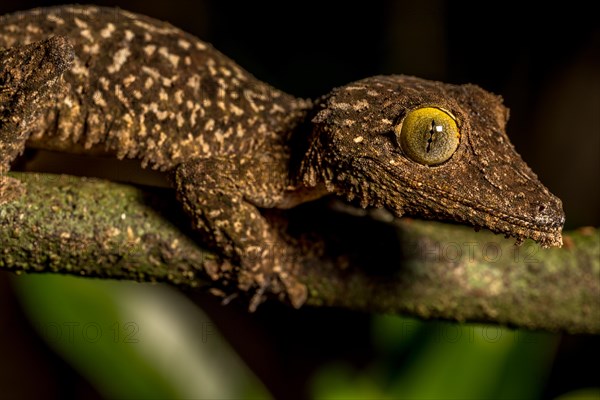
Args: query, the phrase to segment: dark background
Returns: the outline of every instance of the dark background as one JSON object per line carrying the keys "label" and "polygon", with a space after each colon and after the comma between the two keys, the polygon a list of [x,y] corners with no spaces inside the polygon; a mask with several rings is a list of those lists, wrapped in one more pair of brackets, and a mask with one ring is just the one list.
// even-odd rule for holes
{"label": "dark background", "polygon": [[[346,2],[294,1],[266,4],[207,1],[145,1],[95,1],[100,5],[114,5],[167,21],[206,40],[259,78],[289,93],[303,97],[317,97],[340,85],[372,75],[402,73],[454,83],[474,83],[503,96],[512,113],[507,132],[517,149],[547,187],[564,202],[567,230],[586,225],[598,226],[600,221],[600,29],[594,11],[574,2],[566,2],[560,7],[541,5],[527,10],[524,3],[467,3],[436,1],[373,1],[352,5]],[[357,348],[356,343],[368,343],[368,316],[330,310],[305,310],[296,314],[276,306],[267,308],[242,324],[257,341],[276,340],[278,336],[306,330],[306,326],[318,327],[318,333],[306,336],[301,350],[280,343],[281,354],[272,357],[275,364],[257,372],[277,394],[298,387],[312,366],[325,359],[341,355],[358,363],[368,360],[369,348]],[[25,380],[29,373],[47,377],[46,385],[60,391],[90,394],[94,391],[36,339],[19,313],[15,302],[10,295],[6,274],[0,276],[0,326],[10,326],[0,337],[1,363],[14,363],[14,383]],[[582,360],[598,354],[598,338],[564,336],[546,392],[549,397],[583,386],[598,385],[598,381],[582,365]],[[49,1],[2,1],[0,5],[0,14],[36,7],[64,3]],[[292,328],[279,332],[268,324],[275,318],[291,323]],[[270,371],[282,365],[294,372],[296,378]],[[0,380],[0,388],[10,382],[5,375]],[[208,309],[212,303],[201,300]]]}

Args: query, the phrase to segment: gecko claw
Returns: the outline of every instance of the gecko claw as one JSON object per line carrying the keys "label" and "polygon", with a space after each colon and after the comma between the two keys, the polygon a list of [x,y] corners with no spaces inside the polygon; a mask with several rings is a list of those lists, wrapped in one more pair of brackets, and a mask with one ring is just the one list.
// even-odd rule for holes
{"label": "gecko claw", "polygon": [[267,277],[262,284],[260,284],[258,288],[251,298],[248,309],[251,313],[255,312],[260,304],[261,304],[266,300],[265,293],[269,287],[271,283],[271,279]]}

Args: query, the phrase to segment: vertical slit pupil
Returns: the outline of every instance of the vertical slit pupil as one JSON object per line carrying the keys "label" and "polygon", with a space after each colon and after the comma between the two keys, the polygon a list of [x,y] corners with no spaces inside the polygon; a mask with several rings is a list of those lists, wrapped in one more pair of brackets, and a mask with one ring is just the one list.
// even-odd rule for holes
{"label": "vertical slit pupil", "polygon": [[431,145],[433,140],[433,136],[435,132],[435,129],[436,125],[435,120],[432,119],[431,126],[429,132],[429,137],[427,141],[426,152],[429,153],[431,149]]}

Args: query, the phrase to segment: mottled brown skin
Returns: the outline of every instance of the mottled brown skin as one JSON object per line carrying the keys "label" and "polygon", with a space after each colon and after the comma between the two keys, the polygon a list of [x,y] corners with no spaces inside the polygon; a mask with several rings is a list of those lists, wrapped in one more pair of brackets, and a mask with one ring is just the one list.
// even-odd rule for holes
{"label": "mottled brown skin", "polygon": [[[505,132],[508,110],[502,103],[502,99],[474,85],[451,85],[404,76],[379,76],[362,80],[334,90],[316,106],[323,108],[313,120],[314,131],[310,148],[302,163],[303,182],[310,187],[324,181],[330,190],[350,200],[358,199],[362,206],[386,207],[397,216],[408,214],[426,218],[459,221],[519,239],[531,238],[546,246],[560,246],[562,242],[561,230],[564,223],[564,215],[561,201],[550,193],[516,152]],[[456,117],[461,133],[461,141],[458,149],[448,161],[436,166],[428,166],[417,163],[404,155],[393,128],[408,111],[425,106],[431,106],[450,111]]]}
{"label": "mottled brown skin", "polygon": [[[300,306],[306,298],[306,287],[288,277],[296,267],[298,251],[260,212],[267,208],[288,208],[332,192],[359,201],[362,206],[385,207],[398,216],[405,214],[463,222],[518,238],[530,237],[546,245],[560,245],[564,216],[560,200],[549,193],[515,151],[503,130],[509,114],[500,99],[473,85],[456,86],[404,76],[373,77],[338,88],[313,105],[310,101],[294,98],[259,81],[209,45],[164,22],[116,9],[87,6],[67,6],[27,11],[0,17],[0,48],[10,49],[0,55],[0,76],[10,76],[12,80],[0,79],[0,163],[6,169],[25,146],[69,152],[141,159],[142,165],[173,173],[177,195],[195,227],[211,245],[232,262],[218,265],[208,273],[218,282],[234,284],[242,290],[257,290],[250,307],[256,308],[266,289],[277,295],[286,294],[294,306]],[[448,110],[455,116],[461,132],[459,149],[447,162],[433,167],[421,165],[404,156],[393,129],[407,112],[426,105]],[[0,205],[18,193],[16,181],[0,180]],[[11,54],[24,54],[17,63]]]}

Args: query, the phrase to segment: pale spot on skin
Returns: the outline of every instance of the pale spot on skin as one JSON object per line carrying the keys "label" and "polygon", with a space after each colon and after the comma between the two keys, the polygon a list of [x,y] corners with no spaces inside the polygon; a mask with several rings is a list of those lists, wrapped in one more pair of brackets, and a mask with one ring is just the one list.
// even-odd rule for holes
{"label": "pale spot on skin", "polygon": [[98,80],[104,90],[107,91],[109,88],[110,81],[105,77],[100,77]]}
{"label": "pale spot on skin", "polygon": [[132,40],[135,36],[135,35],[132,31],[128,30],[125,30],[125,37],[126,41],[132,41]]}
{"label": "pale spot on skin", "polygon": [[210,146],[204,140],[204,139],[203,135],[199,135],[196,137],[196,141],[199,146],[202,150],[203,153],[207,155],[210,155]]}
{"label": "pale spot on skin", "polygon": [[[138,133],[139,136],[142,137],[142,138],[147,136],[147,131],[145,121],[145,115],[143,112],[139,117],[139,126],[141,127]],[[134,95],[135,97],[135,92]]]}
{"label": "pale spot on skin", "polygon": [[230,70],[224,67],[220,67],[219,69],[222,74],[227,77],[230,77],[232,74]]}
{"label": "pale spot on skin", "polygon": [[124,93],[119,84],[115,85],[115,95],[125,106],[129,107],[129,101],[124,94]]}
{"label": "pale spot on skin", "polygon": [[89,70],[83,65],[81,63],[78,59],[76,59],[71,69],[71,71],[73,74],[85,76],[85,77],[89,76]]}
{"label": "pale spot on skin", "polygon": [[179,105],[183,103],[183,98],[184,94],[182,90],[178,90],[175,92],[174,99],[175,97],[175,102]]}
{"label": "pale spot on skin", "polygon": [[248,90],[244,90],[244,96],[250,106],[254,112],[258,113],[260,110],[258,106],[257,106],[252,98],[253,93]]}
{"label": "pale spot on skin", "polygon": [[144,84],[144,88],[146,89],[150,89],[153,85],[154,84],[154,80],[150,77],[148,77],[145,82]]}
{"label": "pale spot on skin", "polygon": [[190,42],[187,41],[183,39],[179,39],[178,42],[178,46],[185,50],[187,50],[189,49],[191,45]]}
{"label": "pale spot on skin", "polygon": [[156,50],[156,46],[151,44],[149,45],[144,46],[144,51],[148,57],[151,57],[154,53]]}
{"label": "pale spot on skin", "polygon": [[237,116],[240,116],[244,114],[244,110],[239,107],[232,103],[231,102],[230,107],[231,112]]}
{"label": "pale spot on skin", "polygon": [[353,139],[354,143],[360,143],[365,139],[361,136],[357,136],[359,137],[356,137]]}
{"label": "pale spot on skin", "polygon": [[334,109],[346,110],[350,108],[350,104],[346,103],[340,103],[334,102],[331,104]]}
{"label": "pale spot on skin", "polygon": [[344,89],[347,91],[354,91],[359,90],[363,90],[366,88],[363,86],[348,86]]}
{"label": "pale spot on skin", "polygon": [[54,14],[48,14],[46,18],[50,21],[55,23],[58,25],[64,25],[64,23],[65,23],[63,19],[59,17]]}
{"label": "pale spot on skin", "polygon": [[162,146],[166,140],[167,138],[167,137],[164,132],[160,132],[160,138],[159,136],[158,146]]}
{"label": "pale spot on skin", "polygon": [[238,123],[236,129],[236,136],[240,138],[244,136],[245,132],[245,130],[242,125],[243,124]]}
{"label": "pale spot on skin", "polygon": [[159,72],[156,69],[145,66],[142,66],[142,71],[147,74],[154,79],[156,79],[158,80],[161,76]]}
{"label": "pale spot on skin", "polygon": [[159,93],[159,99],[162,101],[168,101],[169,97],[165,90],[163,89],[161,89]]}
{"label": "pale spot on skin", "polygon": [[215,67],[213,65],[209,64],[208,63],[208,67],[210,75],[213,76],[217,75],[217,71]]}
{"label": "pale spot on skin", "polygon": [[285,109],[278,104],[277,103],[273,103],[273,105],[271,109],[271,113],[284,113],[285,111]]}
{"label": "pale spot on skin", "polygon": [[354,110],[358,111],[362,110],[370,108],[369,107],[369,103],[364,100],[360,100],[353,104],[352,107]]}
{"label": "pale spot on skin", "polygon": [[145,114],[146,113],[151,110],[159,121],[164,121],[169,115],[170,114],[166,111],[160,110],[158,108],[158,104],[154,103],[150,103],[150,105],[144,104],[142,104],[142,111],[143,109]]}
{"label": "pale spot on skin", "polygon": [[133,75],[128,75],[123,81],[124,86],[127,87],[133,83],[134,81],[135,83],[136,77]]}
{"label": "pale spot on skin", "polygon": [[100,48],[98,43],[95,43],[91,45],[85,44],[83,47],[84,52],[91,55],[96,55],[100,52],[99,51]]}
{"label": "pale spot on skin", "polygon": [[104,108],[108,105],[107,104],[103,97],[101,92],[100,91],[96,91],[93,96],[94,102],[97,105]]}
{"label": "pale spot on skin", "polygon": [[185,123],[185,119],[183,117],[181,113],[177,113],[176,118],[177,123],[177,127],[179,128],[183,127],[184,123]]}
{"label": "pale spot on skin", "polygon": [[116,29],[113,23],[108,23],[106,27],[100,31],[100,33],[101,37],[106,38],[110,38],[112,34]]}
{"label": "pale spot on skin", "polygon": [[112,74],[118,72],[121,68],[123,64],[124,64],[131,53],[131,52],[128,47],[125,47],[120,49],[114,54],[113,59],[113,63],[112,65],[107,67],[108,72]]}
{"label": "pale spot on skin", "polygon": [[196,49],[201,50],[206,50],[207,48],[207,47],[204,43],[197,41],[196,41],[195,45]]}
{"label": "pale spot on skin", "polygon": [[27,32],[33,33],[35,34],[41,32],[40,28],[34,25],[30,24],[28,24],[26,28]]}
{"label": "pale spot on skin", "polygon": [[224,142],[224,138],[223,134],[219,131],[217,131],[216,133],[215,131],[215,136],[214,136],[216,140],[220,147],[221,146],[222,146]]}
{"label": "pale spot on skin", "polygon": [[91,6],[84,7],[72,6],[66,6],[65,9],[72,14],[78,14],[87,18],[91,17],[87,14],[94,14],[98,11],[97,7]]}
{"label": "pale spot on skin", "polygon": [[166,47],[160,47],[158,51],[159,54],[164,57],[176,68],[177,68],[180,58],[179,56],[170,53]]}
{"label": "pale spot on skin", "polygon": [[209,132],[213,130],[215,123],[216,122],[212,119],[208,119],[210,120],[207,120],[204,126],[204,130]]}
{"label": "pale spot on skin", "polygon": [[197,118],[197,111],[201,108],[197,105],[194,105],[194,106],[191,112],[190,123],[192,127],[194,127],[196,126]]}
{"label": "pale spot on skin", "polygon": [[74,17],[74,21],[78,28],[82,29],[86,29],[88,28],[88,24],[80,19],[76,17],[75,19]]}
{"label": "pale spot on skin", "polygon": [[200,76],[195,74],[188,78],[187,84],[188,87],[192,88],[194,91],[198,91],[200,87]]}
{"label": "pale spot on skin", "polygon": [[87,40],[91,42],[95,41],[94,40],[93,36],[92,36],[90,31],[88,29],[84,29],[80,31],[80,35]]}

